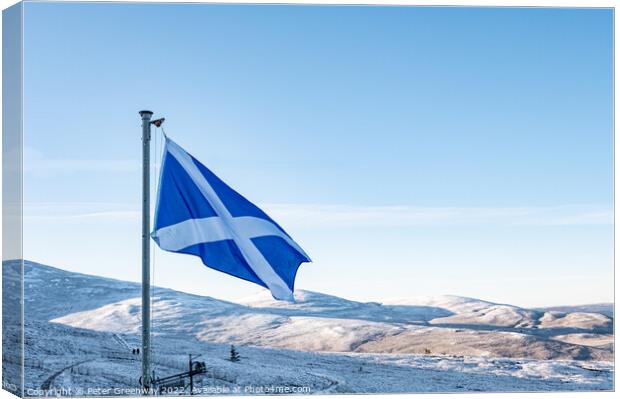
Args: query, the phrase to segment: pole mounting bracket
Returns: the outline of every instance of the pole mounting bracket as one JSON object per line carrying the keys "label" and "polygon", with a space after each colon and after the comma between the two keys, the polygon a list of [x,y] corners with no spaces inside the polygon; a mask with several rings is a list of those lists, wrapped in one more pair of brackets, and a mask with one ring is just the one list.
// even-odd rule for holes
{"label": "pole mounting bracket", "polygon": [[164,123],[165,119],[166,118],[161,118],[154,120],[150,122],[152,124],[156,126],[157,127],[159,127]]}

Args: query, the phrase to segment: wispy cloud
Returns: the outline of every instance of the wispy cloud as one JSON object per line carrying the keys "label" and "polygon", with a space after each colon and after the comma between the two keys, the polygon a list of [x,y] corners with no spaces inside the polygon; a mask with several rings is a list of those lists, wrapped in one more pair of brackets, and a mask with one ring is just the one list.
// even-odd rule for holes
{"label": "wispy cloud", "polygon": [[139,208],[125,203],[82,202],[67,202],[65,203],[25,203],[23,211],[25,222],[43,222],[50,221],[55,223],[64,222],[70,223],[73,222],[98,221],[104,222],[109,221],[134,221],[139,222],[141,214]]}
{"label": "wispy cloud", "polygon": [[351,206],[343,205],[274,204],[264,206],[274,218],[305,227],[330,227],[334,226],[347,227],[400,227],[424,225],[488,224],[503,225],[547,225],[590,225],[611,224],[613,220],[612,210],[604,207],[575,205],[540,207],[431,207],[409,206]]}
{"label": "wispy cloud", "polygon": [[139,160],[129,159],[80,159],[58,158],[48,158],[42,152],[30,147],[24,147],[24,173],[31,173],[44,176],[73,173],[112,172],[122,173],[127,172],[138,172],[141,166]]}
{"label": "wispy cloud", "polygon": [[[260,206],[276,220],[284,226],[299,228],[396,227],[446,225],[499,225],[522,226],[564,226],[587,225],[610,225],[613,221],[613,210],[607,207],[595,205],[571,205],[536,207],[434,207],[412,206],[370,206],[311,204],[264,204]],[[26,221],[77,221],[96,220],[107,221],[130,220],[140,221],[140,209],[129,204],[95,203],[61,203],[42,204],[25,204],[24,213]]]}

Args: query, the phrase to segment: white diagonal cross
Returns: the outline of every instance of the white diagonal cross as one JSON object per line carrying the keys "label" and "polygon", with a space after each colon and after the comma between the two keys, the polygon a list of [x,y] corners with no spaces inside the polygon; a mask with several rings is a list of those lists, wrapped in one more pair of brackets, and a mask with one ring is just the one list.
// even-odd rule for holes
{"label": "white diagonal cross", "polygon": [[167,250],[176,251],[196,244],[227,240],[233,240],[239,249],[245,260],[254,272],[269,288],[275,298],[288,300],[292,300],[292,292],[286,284],[271,266],[251,240],[251,238],[266,236],[276,236],[281,238],[307,258],[310,259],[305,253],[293,240],[274,224],[267,220],[251,216],[233,217],[187,153],[179,146],[170,139],[166,139],[166,146],[165,151],[169,152],[183,167],[218,216],[198,219],[191,219],[157,230],[154,235],[158,240],[160,247]]}

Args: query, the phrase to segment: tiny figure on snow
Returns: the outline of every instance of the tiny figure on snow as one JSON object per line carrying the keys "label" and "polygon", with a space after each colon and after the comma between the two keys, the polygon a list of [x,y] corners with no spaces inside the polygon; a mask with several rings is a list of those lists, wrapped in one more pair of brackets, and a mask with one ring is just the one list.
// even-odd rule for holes
{"label": "tiny figure on snow", "polygon": [[234,346],[235,345],[231,345],[230,350],[230,356],[228,360],[232,362],[238,362],[242,359]]}

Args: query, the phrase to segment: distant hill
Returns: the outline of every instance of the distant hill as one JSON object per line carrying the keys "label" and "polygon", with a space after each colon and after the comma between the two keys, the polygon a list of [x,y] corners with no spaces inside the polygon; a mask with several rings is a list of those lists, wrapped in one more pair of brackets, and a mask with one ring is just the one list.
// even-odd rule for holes
{"label": "distant hill", "polygon": [[559,306],[551,307],[537,308],[537,310],[546,311],[550,311],[568,313],[576,312],[593,313],[599,313],[609,317],[613,319],[614,307],[613,303],[598,303],[596,304],[590,304],[570,306]]}
{"label": "distant hill", "polygon": [[[455,296],[440,296],[365,303],[309,291],[296,291],[296,303],[274,301],[266,290],[236,303],[154,287],[153,304],[153,354],[157,375],[177,374],[187,366],[187,353],[202,354],[210,371],[195,386],[209,387],[216,386],[238,387],[244,384],[285,384],[312,387],[312,392],[333,393],[378,392],[454,392],[476,390],[572,390],[611,389],[613,350],[612,318],[602,313],[552,311],[522,308]],[[140,345],[140,284],[76,273],[27,261],[24,265],[26,386],[39,389],[57,386],[107,386],[136,387],[141,359],[130,351]],[[3,262],[3,345],[3,373],[10,380],[17,380],[21,361],[19,312],[17,291],[20,285],[20,262]],[[238,346],[243,360],[239,364],[226,361],[230,343]]]}
{"label": "distant hill", "polygon": [[[236,303],[156,287],[153,297],[153,330],[156,334],[178,338],[190,336],[207,342],[223,342],[310,351],[363,352],[378,353],[428,353],[545,359],[612,359],[612,318],[601,313],[563,312],[524,309],[519,307],[454,296],[438,296],[389,301],[383,304],[358,302],[319,293],[300,290],[296,292],[296,303],[275,301],[267,290]],[[118,333],[138,333],[140,329],[140,284],[69,272],[47,266],[25,262],[26,317],[84,329]]]}

